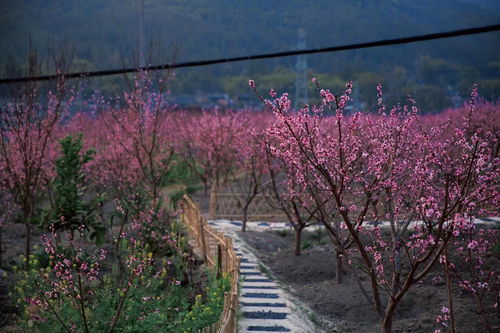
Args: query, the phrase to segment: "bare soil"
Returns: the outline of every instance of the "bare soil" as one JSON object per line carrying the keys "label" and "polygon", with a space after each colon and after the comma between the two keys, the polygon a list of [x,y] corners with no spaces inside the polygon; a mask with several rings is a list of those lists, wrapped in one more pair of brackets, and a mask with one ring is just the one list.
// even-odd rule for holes
{"label": "bare soil", "polygon": [[[240,237],[253,247],[258,257],[269,267],[271,272],[293,295],[306,304],[315,312],[324,318],[334,323],[334,328],[329,328],[333,332],[348,332],[365,333],[378,332],[380,329],[378,316],[372,306],[360,290],[351,267],[345,267],[343,284],[339,285],[335,283],[336,265],[333,247],[327,244],[327,235],[316,232],[304,232],[302,256],[294,257],[293,232],[262,232],[248,231],[245,233],[239,232]],[[399,304],[394,320],[393,332],[432,332],[439,327],[436,318],[440,313],[442,306],[447,306],[446,289],[444,283],[432,284],[432,279],[441,268],[436,266],[423,282],[413,287]],[[473,333],[485,331],[477,311],[476,305],[471,296],[455,288],[454,293],[455,314],[458,332]],[[496,308],[488,309],[490,323],[494,330],[500,329],[500,321]],[[365,273],[357,272],[367,292],[372,293]],[[492,259],[498,268],[498,257]]]}

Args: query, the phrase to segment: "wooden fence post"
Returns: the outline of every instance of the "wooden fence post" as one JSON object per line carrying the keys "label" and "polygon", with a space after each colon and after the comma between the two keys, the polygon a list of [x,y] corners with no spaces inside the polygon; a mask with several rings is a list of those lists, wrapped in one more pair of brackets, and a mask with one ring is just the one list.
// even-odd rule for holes
{"label": "wooden fence post", "polygon": [[238,305],[239,259],[236,254],[232,245],[232,240],[209,226],[197,207],[188,196],[185,196],[185,200],[182,205],[182,220],[186,225],[191,237],[195,238],[198,244],[202,249],[205,261],[210,268],[216,268],[218,278],[227,272],[231,285],[231,290],[224,293],[224,307],[218,322],[199,330],[198,333],[236,333],[237,329],[237,323],[236,312]]}
{"label": "wooden fence post", "polygon": [[201,241],[201,244],[203,252],[205,262],[208,262],[208,256],[206,244],[204,228],[203,222],[203,218],[202,216],[198,216],[198,223]]}
{"label": "wooden fence post", "polygon": [[214,181],[211,185],[209,203],[209,210],[208,219],[212,220],[215,219],[217,212],[218,201],[217,194],[218,189],[217,182],[218,181]]}
{"label": "wooden fence post", "polygon": [[222,250],[221,245],[219,242],[217,245],[217,279],[220,279],[222,270]]}

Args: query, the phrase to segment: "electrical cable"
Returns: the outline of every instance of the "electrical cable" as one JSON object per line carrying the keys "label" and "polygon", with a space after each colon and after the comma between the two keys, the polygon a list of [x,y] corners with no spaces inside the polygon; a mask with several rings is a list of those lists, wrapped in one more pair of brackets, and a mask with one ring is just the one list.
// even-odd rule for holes
{"label": "electrical cable", "polygon": [[193,61],[166,64],[131,68],[104,70],[88,72],[80,72],[46,75],[31,77],[10,78],[0,79],[0,84],[39,81],[44,81],[55,80],[63,77],[67,79],[97,77],[145,71],[154,71],[180,68],[205,66],[225,63],[284,57],[308,54],[312,54],[343,51],[347,50],[362,49],[385,46],[411,43],[469,35],[491,32],[500,30],[500,24],[443,32],[392,39],[388,39],[376,41],[359,43],[328,47],[270,53],[218,59]]}

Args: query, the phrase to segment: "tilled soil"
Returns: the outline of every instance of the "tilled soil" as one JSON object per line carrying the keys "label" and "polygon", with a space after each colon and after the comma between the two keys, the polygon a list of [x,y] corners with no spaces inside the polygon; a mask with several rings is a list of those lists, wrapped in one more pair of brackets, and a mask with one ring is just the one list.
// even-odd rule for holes
{"label": "tilled soil", "polygon": [[[350,267],[346,267],[342,285],[336,284],[335,274],[336,266],[334,254],[330,245],[319,245],[314,243],[315,234],[305,232],[303,239],[303,244],[307,244],[308,248],[303,250],[301,257],[294,257],[292,233],[276,232],[256,232],[248,231],[244,233],[239,233],[240,237],[256,250],[256,254],[270,269],[272,274],[286,286],[290,286],[290,292],[296,297],[305,303],[315,312],[333,323],[336,328],[331,331],[342,332],[371,333],[380,331],[379,320],[377,315],[372,306],[360,290],[359,286]],[[395,315],[393,327],[393,332],[432,332],[439,327],[436,318],[440,313],[442,306],[447,306],[446,289],[443,283],[435,285],[431,281],[435,275],[431,272],[423,283],[414,286],[402,300]],[[457,326],[462,333],[472,333],[484,331],[476,306],[471,297],[455,290],[454,304]],[[368,293],[372,292],[365,273],[358,272],[361,283]],[[492,327],[499,328],[500,322],[499,318],[493,314]],[[494,313],[494,309],[489,310]]]}

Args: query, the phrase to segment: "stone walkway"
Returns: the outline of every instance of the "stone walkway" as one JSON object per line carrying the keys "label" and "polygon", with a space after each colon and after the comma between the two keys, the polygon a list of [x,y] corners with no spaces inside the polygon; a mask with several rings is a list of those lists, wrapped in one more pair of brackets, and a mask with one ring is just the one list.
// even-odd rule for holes
{"label": "stone walkway", "polygon": [[[214,228],[233,238],[233,243],[237,254],[240,258],[240,275],[243,281],[241,285],[240,300],[239,332],[285,332],[308,333],[319,333],[324,331],[312,325],[306,313],[311,312],[306,306],[295,299],[277,284],[271,275],[263,272],[268,270],[253,253],[251,247],[238,237],[237,231],[241,231],[241,222],[225,220],[216,220],[207,222]],[[283,223],[251,222],[247,227],[254,231],[263,231],[291,229],[290,223]],[[473,223],[492,226],[500,225],[500,217],[490,217],[476,220]],[[312,226],[307,230],[313,230],[321,226]],[[383,227],[388,223],[379,223]]]}
{"label": "stone walkway", "polygon": [[273,279],[269,274],[264,273],[267,269],[252,252],[251,248],[242,240],[238,236],[235,231],[240,230],[241,226],[238,222],[230,223],[226,221],[208,221],[213,228],[222,232],[232,238],[235,250],[240,259],[240,275],[242,279],[240,294],[239,332],[284,332],[311,333],[322,332],[314,326],[307,317],[305,306],[296,300],[284,290]]}
{"label": "stone walkway", "polygon": [[[247,230],[258,231],[264,231],[293,230],[290,223],[280,222],[248,222],[247,225]],[[241,222],[237,221],[223,220],[216,220],[209,223],[220,230],[241,230]],[[482,225],[491,227],[500,226],[500,217],[487,217],[485,218],[478,218],[474,219],[474,224],[478,225]],[[324,228],[321,224],[318,224],[307,227],[307,231],[314,231],[319,228],[324,229]],[[377,226],[384,227],[389,227],[389,222],[379,222]],[[369,228],[373,227],[374,223],[370,222],[366,222],[366,227]],[[410,224],[410,229],[413,224],[414,223]]]}

